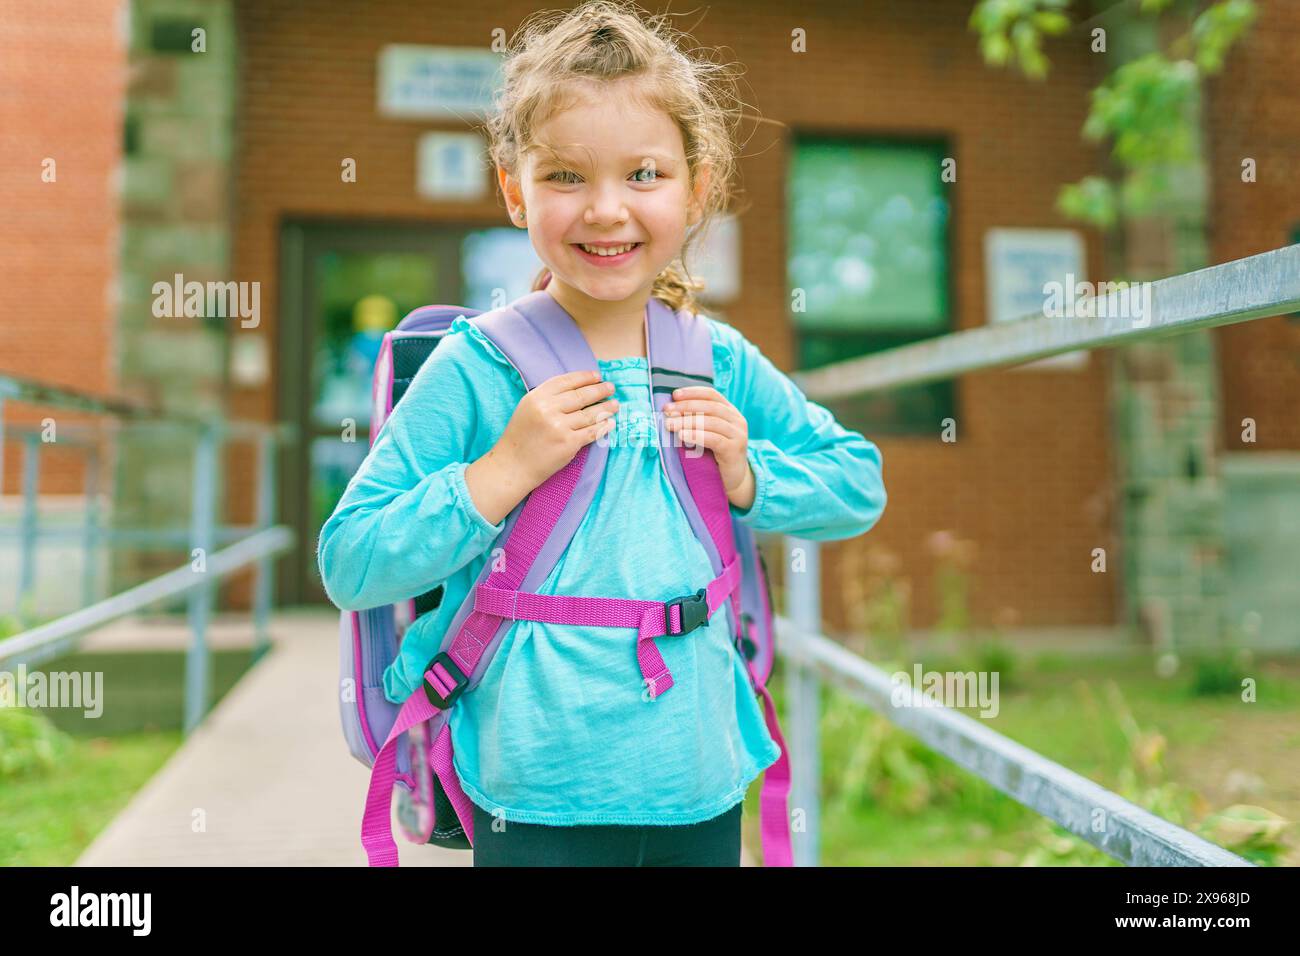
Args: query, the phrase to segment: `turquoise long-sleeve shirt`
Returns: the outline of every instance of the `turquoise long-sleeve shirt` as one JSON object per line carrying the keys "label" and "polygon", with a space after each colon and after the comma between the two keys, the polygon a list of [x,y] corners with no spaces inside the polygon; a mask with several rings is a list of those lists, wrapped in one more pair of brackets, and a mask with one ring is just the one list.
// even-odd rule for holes
{"label": "turquoise long-sleeve shirt", "polygon": [[[461,696],[449,714],[456,772],[468,798],[489,812],[524,823],[658,825],[695,823],[714,817],[740,802],[753,780],[779,757],[734,641],[730,602],[723,602],[704,628],[655,640],[676,684],[659,698],[647,701],[636,655],[636,628],[558,625],[524,620],[511,625],[477,687]],[[471,322],[459,316],[412,381],[322,529],[317,556],[326,594],[343,610],[358,610],[406,600],[444,582],[444,601],[412,623],[383,679],[386,697],[399,704],[421,686],[423,670],[439,648],[451,619],[474,585],[506,522],[490,523],[477,509],[465,485],[464,468],[495,445],[526,390],[522,379],[495,345]],[[839,425],[825,408],[811,401],[733,326],[710,318],[716,388],[747,418],[748,460],[757,481],[752,507],[731,512],[756,530],[826,541],[859,535],[875,525],[886,503],[880,452],[871,441]],[[598,361],[601,376],[614,383],[618,407],[605,472],[591,507],[540,592],[662,601],[693,592],[714,578],[706,552],[695,536],[658,459],[646,359],[640,356]]]}

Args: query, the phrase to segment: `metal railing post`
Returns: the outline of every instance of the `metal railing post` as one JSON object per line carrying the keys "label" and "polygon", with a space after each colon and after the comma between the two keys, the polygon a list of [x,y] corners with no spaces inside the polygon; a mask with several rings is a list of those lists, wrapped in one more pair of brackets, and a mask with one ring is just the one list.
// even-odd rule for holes
{"label": "metal railing post", "polygon": [[[260,531],[274,526],[275,479],[277,446],[275,433],[265,432],[259,437],[258,490],[256,525]],[[254,626],[255,632],[254,661],[258,660],[269,650],[270,644],[268,621],[272,601],[274,560],[270,553],[259,561],[257,565],[254,601]]]}
{"label": "metal railing post", "polygon": [[[787,659],[790,715],[791,812],[803,815],[793,821],[792,832],[794,862],[796,866],[818,867],[820,859],[820,811],[819,798],[820,760],[820,696],[821,682],[816,672]],[[786,563],[784,573],[788,614],[801,627],[817,632],[821,627],[820,554],[817,542],[786,536],[784,540]]]}
{"label": "metal railing post", "polygon": [[86,459],[86,509],[82,543],[83,551],[82,606],[87,607],[94,603],[96,595],[96,574],[97,548],[99,535],[98,518],[98,506],[99,454],[96,446],[92,444],[89,448]]}
{"label": "metal railing post", "polygon": [[[217,440],[216,429],[210,425],[201,430],[195,452],[194,461],[191,525],[191,567],[196,573],[207,575],[212,549],[216,494]],[[186,661],[184,715],[184,731],[187,735],[200,723],[208,708],[209,694],[210,649],[207,642],[207,628],[213,602],[214,586],[210,583],[193,589],[188,600],[188,618],[192,633]]]}
{"label": "metal railing post", "polygon": [[18,614],[20,619],[26,619],[35,610],[26,604],[33,596],[35,581],[35,568],[37,537],[37,495],[39,476],[40,437],[37,433],[25,435],[22,490],[23,501],[20,569],[18,591]]}

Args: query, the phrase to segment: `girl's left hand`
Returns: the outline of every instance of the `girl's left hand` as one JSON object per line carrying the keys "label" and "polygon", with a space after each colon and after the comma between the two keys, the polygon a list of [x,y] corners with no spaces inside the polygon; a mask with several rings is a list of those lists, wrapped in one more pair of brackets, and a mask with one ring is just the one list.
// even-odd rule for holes
{"label": "girl's left hand", "polygon": [[712,386],[690,386],[673,390],[672,401],[664,406],[667,428],[678,433],[683,441],[710,449],[717,460],[728,499],[737,507],[743,509],[752,506],[754,494],[754,479],[747,460],[747,422],[743,415]]}

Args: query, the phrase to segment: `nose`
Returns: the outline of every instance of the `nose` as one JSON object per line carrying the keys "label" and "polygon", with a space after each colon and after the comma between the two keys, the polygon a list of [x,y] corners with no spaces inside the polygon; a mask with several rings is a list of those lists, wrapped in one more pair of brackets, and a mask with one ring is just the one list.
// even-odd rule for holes
{"label": "nose", "polygon": [[593,189],[590,204],[585,213],[585,222],[589,225],[604,225],[625,222],[628,218],[628,212],[622,196],[621,185],[603,181]]}

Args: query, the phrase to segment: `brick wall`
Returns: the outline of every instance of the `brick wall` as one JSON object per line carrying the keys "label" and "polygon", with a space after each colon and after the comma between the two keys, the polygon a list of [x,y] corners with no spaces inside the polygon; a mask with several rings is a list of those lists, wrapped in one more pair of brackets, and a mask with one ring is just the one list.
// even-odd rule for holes
{"label": "brick wall", "polygon": [[[120,163],[126,67],[123,2],[56,0],[40,3],[0,0],[0,205],[0,253],[4,286],[0,301],[0,372],[34,378],[47,383],[102,392],[115,391],[114,341],[118,216],[114,177]],[[77,494],[83,489],[83,456],[70,448],[46,447],[41,456],[41,494]],[[86,416],[13,404],[5,412],[5,423],[31,425],[50,415],[58,426],[87,422]],[[2,477],[4,494],[18,494],[21,481],[21,446],[7,441]],[[44,160],[53,159],[54,182],[43,182]]]}
{"label": "brick wall", "polygon": [[[1253,29],[1230,57],[1222,75],[1212,82],[1209,95],[1211,184],[1211,261],[1229,261],[1291,244],[1293,231],[1300,227],[1300,178],[1296,173],[1296,158],[1300,148],[1300,100],[1293,92],[1300,87],[1300,59],[1295,52],[1300,41],[1300,4],[1269,0],[1258,4],[1260,15]],[[1228,451],[1300,451],[1300,320],[1276,316],[1216,330],[1221,365],[1223,447]],[[1242,443],[1242,419],[1253,418],[1256,424],[1256,442]],[[1242,182],[1242,160],[1256,160],[1256,183]]]}

